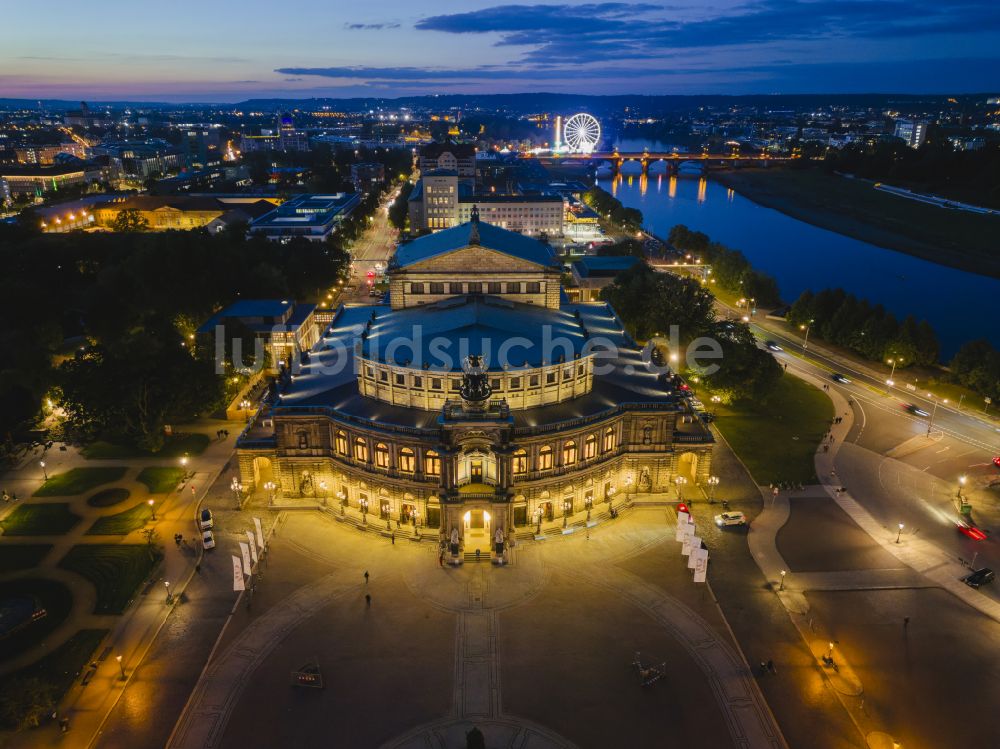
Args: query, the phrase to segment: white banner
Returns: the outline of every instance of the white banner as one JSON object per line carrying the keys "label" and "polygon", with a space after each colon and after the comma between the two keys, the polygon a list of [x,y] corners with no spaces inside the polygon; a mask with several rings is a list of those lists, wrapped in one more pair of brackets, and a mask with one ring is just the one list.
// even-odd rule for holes
{"label": "white banner", "polygon": [[676,530],[675,535],[675,540],[680,542],[684,541],[687,537],[686,525],[683,526],[679,525]]}
{"label": "white banner", "polygon": [[251,575],[252,567],[249,550],[249,546],[244,542],[239,542],[242,554],[244,572],[247,576]]}
{"label": "white banner", "polygon": [[253,561],[255,564],[258,560],[258,557],[256,545],[253,532],[249,530],[245,532],[249,542],[250,553]]}
{"label": "white banner", "polygon": [[264,541],[262,531],[262,527],[260,518],[254,516],[253,520],[255,525],[257,543],[262,552],[264,548]]}
{"label": "white banner", "polygon": [[699,557],[700,553],[706,551],[701,548],[701,539],[696,536],[691,538],[691,549],[689,554],[687,567],[690,569],[694,569],[696,560]]}
{"label": "white banner", "polygon": [[682,555],[687,556],[691,553],[691,537],[686,535],[683,539],[682,550]]}
{"label": "white banner", "polygon": [[700,549],[698,554],[692,556],[696,556],[693,581],[696,583],[702,583],[706,582],[707,574],[708,551],[704,549]]}
{"label": "white banner", "polygon": [[682,512],[678,512],[677,518],[677,522],[678,528],[689,522],[690,515],[686,512],[680,511]]}
{"label": "white banner", "polygon": [[242,568],[240,558],[236,556],[232,556],[233,566],[233,592],[245,590]]}

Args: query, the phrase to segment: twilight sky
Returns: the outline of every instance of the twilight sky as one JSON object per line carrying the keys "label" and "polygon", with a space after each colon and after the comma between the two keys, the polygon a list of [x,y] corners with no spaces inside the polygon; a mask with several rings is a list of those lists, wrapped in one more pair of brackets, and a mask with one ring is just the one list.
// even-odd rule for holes
{"label": "twilight sky", "polygon": [[609,94],[863,92],[1000,92],[1000,2],[994,0],[675,0],[669,3],[628,2],[499,4],[477,0],[381,0],[366,3],[337,0],[95,0],[90,3],[50,0],[41,3],[0,3],[0,97],[232,102],[252,97],[389,96],[424,93],[502,93],[536,91]]}

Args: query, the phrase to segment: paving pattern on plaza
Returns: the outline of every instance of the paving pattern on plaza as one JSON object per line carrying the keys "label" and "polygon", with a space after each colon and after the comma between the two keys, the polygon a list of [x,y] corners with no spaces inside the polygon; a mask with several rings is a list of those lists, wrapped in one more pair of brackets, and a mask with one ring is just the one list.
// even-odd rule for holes
{"label": "paving pattern on plaza", "polygon": [[[577,747],[642,744],[765,747],[785,746],[773,719],[715,607],[690,580],[661,509],[632,512],[586,536],[518,545],[513,565],[468,564],[458,569],[442,569],[431,544],[380,541],[312,513],[289,513],[273,545],[268,570],[250,612],[237,611],[219,649],[199,683],[171,741],[171,747],[237,747],[254,741],[286,746],[328,733],[339,745],[401,748],[461,746],[473,725],[484,733],[489,747]],[[667,677],[651,687],[641,687],[632,662],[636,649],[667,666]],[[319,663],[327,686],[322,691],[291,688],[290,671],[311,659]],[[285,587],[283,568],[294,565],[297,581],[312,573],[309,583]]]}

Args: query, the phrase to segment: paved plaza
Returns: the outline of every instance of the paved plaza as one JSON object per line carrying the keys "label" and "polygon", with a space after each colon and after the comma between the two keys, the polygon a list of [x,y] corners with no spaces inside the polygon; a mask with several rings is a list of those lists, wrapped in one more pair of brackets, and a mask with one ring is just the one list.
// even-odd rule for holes
{"label": "paved plaza", "polygon": [[[273,538],[265,572],[251,605],[238,608],[172,739],[170,747],[306,744],[327,732],[341,746],[452,747],[474,725],[485,733],[488,746],[581,747],[664,745],[780,747],[785,745],[710,593],[693,583],[673,536],[673,512],[657,508],[627,512],[614,523],[572,536],[516,548],[512,566],[470,563],[460,568],[440,567],[433,544],[375,538],[314,512],[285,512]],[[291,687],[291,671],[318,662],[326,685],[323,691]],[[666,677],[647,688],[640,685],[633,663],[637,650],[646,662],[666,663]]]}

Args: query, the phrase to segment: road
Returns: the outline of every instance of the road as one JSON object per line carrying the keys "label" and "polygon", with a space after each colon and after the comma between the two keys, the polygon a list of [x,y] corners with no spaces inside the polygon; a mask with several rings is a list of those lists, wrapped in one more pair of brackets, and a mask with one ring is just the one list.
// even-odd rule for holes
{"label": "road", "polygon": [[341,295],[339,302],[367,303],[374,300],[369,295],[367,275],[370,270],[379,276],[384,272],[386,264],[394,251],[399,233],[388,221],[388,208],[396,196],[395,192],[376,212],[372,219],[369,229],[355,242],[351,249],[353,259],[351,280],[348,287]]}
{"label": "road", "polygon": [[[853,404],[855,424],[848,436],[848,448],[838,456],[837,469],[840,480],[884,526],[895,528],[902,522],[904,534],[921,534],[949,555],[1000,570],[1000,540],[992,530],[1000,528],[1000,472],[992,464],[992,458],[1000,453],[1000,433],[994,425],[974,415],[939,405],[935,414],[925,395],[887,386],[869,373],[828,357],[771,328],[754,323],[751,327],[758,336],[782,346],[774,356],[793,373],[808,373],[829,383],[829,388],[838,390]],[[962,493],[973,504],[972,522],[988,534],[987,540],[975,541],[957,532],[957,498],[960,476],[966,477]],[[1000,586],[983,587],[982,593],[1000,601]],[[907,410],[908,404],[916,404],[935,417],[915,415]],[[832,379],[833,372],[845,374],[851,381],[843,384]]]}

